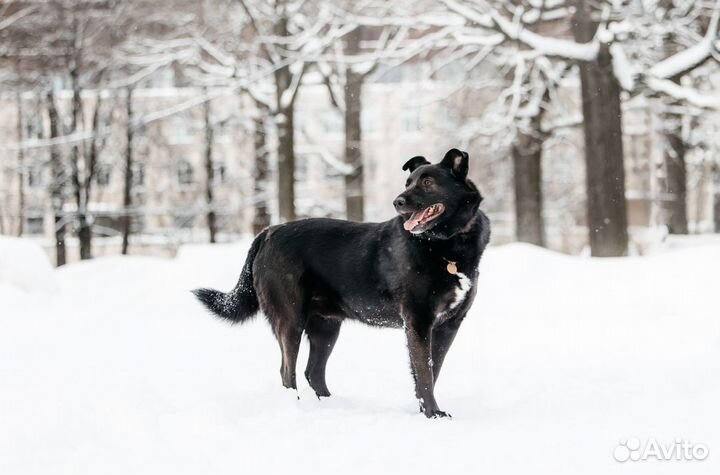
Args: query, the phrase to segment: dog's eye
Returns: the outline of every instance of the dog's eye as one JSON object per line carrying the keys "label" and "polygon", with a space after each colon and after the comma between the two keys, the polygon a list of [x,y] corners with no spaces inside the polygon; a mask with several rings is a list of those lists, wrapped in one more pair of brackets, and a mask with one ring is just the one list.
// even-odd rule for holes
{"label": "dog's eye", "polygon": [[433,184],[433,180],[430,178],[424,178],[422,183],[423,183],[424,186],[431,186]]}

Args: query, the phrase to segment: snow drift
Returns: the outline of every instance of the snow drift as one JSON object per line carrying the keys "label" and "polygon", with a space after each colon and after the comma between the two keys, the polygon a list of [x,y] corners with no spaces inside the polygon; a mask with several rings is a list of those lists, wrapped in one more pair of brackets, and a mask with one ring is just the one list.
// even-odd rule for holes
{"label": "snow drift", "polygon": [[0,236],[0,285],[12,286],[28,291],[50,291],[55,290],[56,284],[52,266],[42,248],[28,240],[4,236]]}

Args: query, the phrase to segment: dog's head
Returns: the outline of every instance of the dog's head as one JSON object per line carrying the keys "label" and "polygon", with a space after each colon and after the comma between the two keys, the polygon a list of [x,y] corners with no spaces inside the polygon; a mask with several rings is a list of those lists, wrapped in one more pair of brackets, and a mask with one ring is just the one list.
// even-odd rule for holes
{"label": "dog's head", "polygon": [[452,148],[438,164],[432,164],[420,156],[413,157],[404,164],[403,169],[410,172],[406,185],[406,190],[397,197],[393,203],[396,210],[404,221],[404,229],[411,233],[433,239],[446,239],[450,238],[465,228],[476,213],[482,198],[474,184],[467,178],[468,170],[468,153]]}

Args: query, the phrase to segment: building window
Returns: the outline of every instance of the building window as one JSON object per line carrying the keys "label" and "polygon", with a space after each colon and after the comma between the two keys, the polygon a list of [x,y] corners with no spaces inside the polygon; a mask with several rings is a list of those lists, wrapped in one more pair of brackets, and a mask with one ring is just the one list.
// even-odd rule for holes
{"label": "building window", "polygon": [[307,115],[304,111],[298,110],[295,113],[293,121],[296,130],[303,132],[307,132],[307,126],[308,124]]}
{"label": "building window", "polygon": [[422,124],[420,111],[420,107],[409,107],[404,109],[404,118],[405,130],[408,132],[418,132],[422,130]]}
{"label": "building window", "polygon": [[132,183],[133,187],[139,187],[144,186],[145,180],[145,163],[137,162],[132,165]]}
{"label": "building window", "polygon": [[224,120],[217,122],[213,129],[214,135],[214,141],[217,143],[230,143],[231,141],[233,130],[234,129],[233,124],[229,118]]}
{"label": "building window", "polygon": [[170,124],[171,128],[170,135],[170,142],[173,144],[188,144],[193,143],[194,139],[192,118],[183,114],[173,116]]}
{"label": "building window", "polygon": [[174,223],[174,227],[180,229],[185,229],[192,228],[194,223],[195,215],[189,212],[176,212],[173,217]]}
{"label": "building window", "polygon": [[377,118],[374,110],[367,107],[362,109],[361,116],[362,131],[368,133],[373,133],[377,131]]}
{"label": "building window", "polygon": [[149,79],[150,87],[157,88],[171,87],[175,86],[175,73],[173,69],[169,68],[164,68],[166,69],[161,69],[155,73],[151,75]]}
{"label": "building window", "polygon": [[105,187],[110,184],[111,176],[111,170],[109,166],[105,165],[99,165],[95,173],[95,181],[99,187]]}
{"label": "building window", "polygon": [[31,216],[26,218],[24,232],[25,234],[34,235],[44,234],[44,218],[41,214],[40,216]]}
{"label": "building window", "polygon": [[139,143],[147,143],[148,139],[148,134],[147,125],[144,123],[140,123],[135,126],[134,130],[134,134],[133,138]]}
{"label": "building window", "polygon": [[324,112],[322,116],[322,120],[323,128],[324,132],[333,134],[337,134],[342,133],[343,129],[343,122],[342,118],[340,114],[337,110],[332,109]]}
{"label": "building window", "polygon": [[178,184],[183,185],[188,185],[194,183],[194,171],[192,166],[189,162],[185,160],[181,160],[178,164],[177,169],[177,176]]}
{"label": "building window", "polygon": [[131,232],[135,234],[141,234],[145,229],[145,217],[142,215],[132,215],[130,223]]}
{"label": "building window", "polygon": [[211,178],[213,184],[217,185],[221,185],[225,183],[226,179],[226,165],[222,162],[213,162],[212,174]]}
{"label": "building window", "polygon": [[43,186],[43,177],[42,168],[38,166],[29,166],[26,170],[26,182],[28,187],[33,188],[38,188]]}
{"label": "building window", "polygon": [[312,159],[311,154],[303,153],[297,153],[295,160],[295,164],[294,177],[295,181],[300,182],[306,181],[308,179],[308,175],[309,163]]}
{"label": "building window", "polygon": [[41,130],[40,125],[34,116],[24,118],[25,122],[24,127],[25,138],[32,139],[41,137]]}
{"label": "building window", "polygon": [[458,115],[458,108],[447,105],[440,105],[436,113],[434,114],[437,120],[436,127],[441,130],[454,130],[460,126],[460,121]]}

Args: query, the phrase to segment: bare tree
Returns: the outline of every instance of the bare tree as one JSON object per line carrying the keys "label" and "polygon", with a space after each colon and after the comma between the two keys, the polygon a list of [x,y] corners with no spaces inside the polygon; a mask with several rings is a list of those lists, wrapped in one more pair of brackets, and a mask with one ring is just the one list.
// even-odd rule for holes
{"label": "bare tree", "polygon": [[[546,244],[543,211],[543,150],[546,140],[552,136],[552,129],[543,124],[543,119],[557,97],[557,88],[569,69],[567,58],[552,51],[537,51],[536,47],[517,39],[517,32],[493,9],[491,14],[473,9],[462,3],[450,0],[444,2],[450,10],[462,16],[466,24],[451,35],[451,53],[465,56],[468,72],[487,63],[497,72],[494,77],[484,77],[480,80],[466,79],[465,83],[480,90],[490,90],[498,97],[476,120],[465,127],[464,135],[491,137],[505,136],[503,143],[510,141],[509,152],[512,163],[515,215],[515,232],[517,240],[542,246]],[[519,3],[515,11],[517,24],[529,32],[532,38],[540,37],[535,31],[562,36],[566,28],[566,8],[562,2],[554,2],[540,5],[532,2],[525,11]]]}
{"label": "bare tree", "polygon": [[338,40],[328,46],[328,50],[315,61],[328,89],[333,106],[343,114],[345,134],[344,161],[349,171],[344,173],[346,218],[360,222],[365,218],[364,201],[364,170],[362,118],[363,114],[363,92],[364,86],[381,65],[394,67],[413,60],[420,61],[422,56],[444,48],[440,42],[452,29],[432,18],[432,10],[436,8],[429,2],[419,2],[415,5],[408,5],[396,2],[336,2],[333,11],[335,22],[346,29],[346,33]]}
{"label": "bare tree", "polygon": [[[344,99],[345,125],[345,163],[351,166],[353,171],[345,176],[345,195],[347,219],[359,221],[364,220],[362,134],[362,94],[363,82],[372,69],[362,73],[356,72],[352,66],[345,69]],[[346,35],[344,39],[344,54],[350,56],[357,55],[360,51],[360,42],[362,38],[363,28],[359,26]]]}
{"label": "bare tree", "polygon": [[282,223],[296,219],[294,178],[295,162],[295,128],[294,124],[295,112],[294,106],[300,84],[306,69],[306,63],[296,56],[302,47],[293,36],[293,29],[298,30],[297,25],[289,26],[293,23],[295,2],[280,0],[270,5],[263,6],[244,0],[238,0],[248,16],[258,42],[259,51],[265,61],[269,62],[273,70],[274,88],[274,102],[256,97],[256,100],[266,103],[272,112],[278,133],[277,167],[278,179],[278,196],[279,218]]}
{"label": "bare tree", "polygon": [[627,215],[622,137],[622,117],[620,105],[620,87],[615,76],[613,58],[610,52],[612,40],[600,41],[597,36],[600,24],[599,12],[591,10],[584,0],[575,1],[575,13],[571,22],[575,41],[560,37],[545,36],[531,31],[522,20],[541,21],[546,18],[553,22],[560,18],[568,18],[568,10],[561,8],[554,8],[546,15],[544,2],[540,2],[539,7],[530,2],[531,7],[528,12],[521,6],[512,9],[515,20],[508,19],[488,1],[479,1],[476,8],[451,0],[443,1],[453,11],[476,23],[478,27],[501,34],[504,38],[521,43],[538,55],[557,58],[574,62],[580,69],[582,106],[584,121],[587,204],[587,222],[592,256],[617,256],[626,255],[628,246]]}
{"label": "bare tree", "polygon": [[[214,128],[210,100],[206,100],[203,104],[204,136],[204,162],[206,183],[205,184],[205,194],[207,210],[206,217],[209,234],[209,241],[215,244],[217,230],[214,197],[214,185],[215,181],[213,156]],[[207,89],[205,91],[207,95]]]}
{"label": "bare tree", "polygon": [[[29,71],[35,71],[41,74],[30,73],[30,79],[23,79],[23,85],[29,88],[46,90],[52,88],[52,94],[46,97],[52,124],[50,138],[53,144],[51,168],[59,162],[65,148],[69,148],[69,173],[61,176],[67,180],[76,208],[74,215],[64,217],[62,229],[57,231],[64,233],[66,224],[74,217],[79,239],[81,260],[92,257],[91,241],[93,220],[89,205],[94,175],[105,137],[97,133],[107,118],[103,111],[103,96],[101,84],[111,61],[112,46],[117,43],[114,27],[118,11],[111,2],[88,2],[81,0],[47,2],[34,4],[32,14],[25,15],[13,23],[15,43],[6,54],[15,61],[18,77]],[[71,95],[69,109],[57,93],[67,81],[70,85]],[[65,184],[58,183],[60,176],[53,170],[52,194],[56,197]],[[91,113],[86,117],[84,106],[88,103],[83,96],[86,91],[94,91]],[[73,137],[83,135],[82,139],[65,140],[69,136]],[[23,154],[22,139],[19,149]]]}
{"label": "bare tree", "polygon": [[267,119],[267,114],[262,111],[263,104],[258,104],[258,112],[253,119],[253,144],[255,156],[253,171],[254,203],[253,226],[253,233],[257,234],[270,225],[270,212],[268,208],[269,178],[269,153],[266,135],[267,128],[265,122]]}
{"label": "bare tree", "polygon": [[[92,236],[94,219],[90,209],[92,190],[101,150],[105,144],[104,136],[98,133],[102,124],[107,120],[103,113],[103,91],[104,79],[107,75],[113,47],[117,41],[113,34],[117,23],[118,11],[114,5],[104,3],[88,4],[83,2],[75,1],[61,9],[60,18],[67,18],[65,27],[67,32],[64,42],[67,52],[63,66],[58,72],[69,77],[72,94],[69,126],[64,133],[71,134],[83,131],[87,132],[89,137],[86,141],[72,144],[71,151],[72,186],[77,208],[76,219],[80,256],[82,260],[92,258]],[[94,102],[89,120],[85,115],[83,93],[89,89],[94,90]]]}
{"label": "bare tree", "polygon": [[[65,195],[65,185],[67,178],[65,172],[66,167],[61,154],[57,146],[53,146],[49,147],[50,157],[51,180],[50,189],[51,204],[54,218],[54,229],[56,260],[56,264],[58,267],[66,264],[65,227],[66,218],[64,213]],[[54,93],[51,88],[46,95],[46,102],[49,126],[49,135],[51,139],[56,138],[60,136],[59,122],[60,122]]]}
{"label": "bare tree", "polygon": [[[18,191],[18,215],[17,236],[22,236],[24,228],[25,204],[25,155],[23,147],[18,147],[17,154]],[[17,132],[17,137],[18,143],[22,142],[24,137],[23,128],[23,122],[24,118],[23,113],[22,97],[19,91],[16,93],[17,125],[16,123]]]}
{"label": "bare tree", "polygon": [[[609,43],[599,41],[597,54],[588,60],[579,62],[581,85],[585,155],[587,196],[587,213],[590,247],[593,256],[608,257],[625,255],[628,249],[627,210],[625,195],[625,176],[622,125],[622,113],[620,96],[621,88],[616,78]],[[577,0],[573,23],[573,31],[576,41],[585,44],[593,42],[600,25],[598,18],[599,12],[593,10],[585,0]]]}
{"label": "bare tree", "polygon": [[[709,60],[720,53],[714,44],[720,19],[720,2],[716,2],[713,9],[709,11],[704,5],[695,4],[679,6],[669,1],[664,1],[661,8],[652,14],[648,14],[644,27],[651,31],[657,31],[661,41],[664,58],[648,70],[653,79],[672,82],[678,88],[684,82],[697,83],[701,78],[692,79],[691,74]],[[670,234],[688,234],[687,187],[687,171],[686,154],[693,145],[689,143],[687,129],[692,127],[693,117],[692,108],[698,109],[684,98],[666,94],[660,94],[663,133],[665,141],[663,158],[664,172],[661,183],[663,194],[661,202],[664,212],[665,223]],[[703,38],[699,41],[695,40],[687,46],[687,38],[699,37]],[[703,19],[708,23],[703,34],[700,25]]]}
{"label": "bare tree", "polygon": [[96,132],[100,127],[102,104],[102,93],[97,93],[93,107],[90,129],[93,136],[89,139],[84,155],[85,172],[81,182],[76,163],[73,167],[73,182],[76,201],[80,205],[77,213],[78,223],[78,235],[80,246],[80,256],[83,260],[92,258],[92,222],[93,218],[89,216],[88,205],[90,203],[92,184],[98,165],[98,158],[103,141]]}
{"label": "bare tree", "polygon": [[[387,25],[366,26],[358,22],[351,11],[342,10],[336,13],[351,29],[335,46],[340,50],[334,61],[320,61],[320,71],[324,77],[333,106],[344,115],[344,161],[350,171],[344,174],[346,218],[357,221],[364,221],[364,171],[363,148],[362,119],[363,101],[362,97],[364,84],[375,71],[385,58],[400,62],[396,56],[400,36],[405,37],[406,29],[399,35],[397,29]],[[365,35],[377,37],[375,47],[371,49],[360,47]],[[364,17],[360,20],[372,20],[378,17],[378,12],[370,10],[374,17]],[[413,56],[414,52],[405,59]]]}
{"label": "bare tree", "polygon": [[526,127],[520,126],[517,132],[511,148],[513,167],[516,225],[516,236],[518,241],[531,243],[540,246],[545,246],[545,234],[543,216],[542,167],[542,155],[545,133],[542,129],[542,119],[544,108],[540,107],[526,122]]}
{"label": "bare tree", "polygon": [[720,167],[716,164],[714,168],[714,175],[713,198],[713,227],[715,233],[720,233]]}
{"label": "bare tree", "polygon": [[252,0],[238,0],[249,21],[256,47],[254,63],[258,66],[272,71],[272,94],[257,87],[248,87],[247,90],[257,102],[262,102],[272,116],[277,133],[277,182],[279,217],[280,223],[296,219],[295,200],[295,100],[306,70],[313,58],[348,31],[350,27],[333,25],[331,14],[327,5],[295,0],[279,0],[270,4]]}
{"label": "bare tree", "polygon": [[121,253],[126,256],[129,251],[129,245],[131,230],[131,218],[130,214],[133,203],[132,198],[133,181],[135,121],[133,105],[133,87],[127,87],[125,97],[126,129],[126,144],[124,156],[123,177],[123,213],[121,219],[122,244]]}

